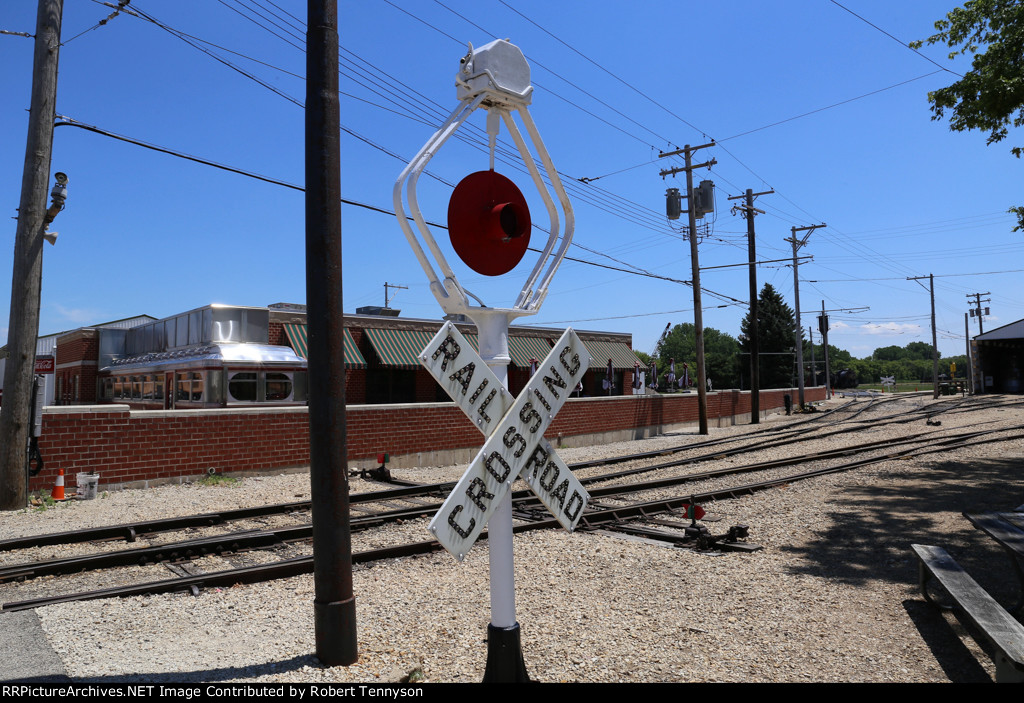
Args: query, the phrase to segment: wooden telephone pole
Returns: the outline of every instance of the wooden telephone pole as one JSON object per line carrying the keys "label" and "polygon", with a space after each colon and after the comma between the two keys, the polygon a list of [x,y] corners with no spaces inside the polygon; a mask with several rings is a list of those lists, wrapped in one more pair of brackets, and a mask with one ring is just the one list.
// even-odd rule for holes
{"label": "wooden telephone pole", "polygon": [[9,353],[4,376],[4,394],[0,416],[0,510],[17,510],[27,505],[27,453],[31,420],[30,410],[39,322],[43,235],[47,222],[46,196],[50,173],[63,0],[39,0],[37,17],[29,123],[14,252],[8,348]]}
{"label": "wooden telephone pole", "polygon": [[355,600],[352,573],[345,395],[340,158],[340,112],[338,92],[338,20],[336,0],[309,0],[307,7],[307,87],[305,109],[305,163],[306,283],[307,295],[310,463],[314,573],[314,626],[317,658],[327,666],[350,665],[358,660]]}
{"label": "wooden telephone pole", "polygon": [[698,168],[710,167],[718,163],[715,159],[696,165],[692,165],[691,158],[692,152],[716,145],[713,142],[695,147],[687,145],[681,150],[659,154],[659,158],[683,154],[685,161],[685,167],[668,169],[660,172],[660,176],[672,175],[685,170],[688,204],[688,230],[691,258],[695,337],[699,418],[699,434],[708,435],[707,392],[704,353],[700,279],[696,227],[696,213],[694,203],[694,195],[692,171]]}
{"label": "wooden telephone pole", "polygon": [[[803,412],[805,401],[805,390],[802,345],[802,329],[800,313],[799,298],[798,260],[797,253],[799,248],[805,245],[808,239],[815,229],[827,226],[826,223],[804,227],[791,227],[792,237],[785,240],[792,243],[793,256],[795,315],[794,334],[795,348],[797,359],[798,396],[800,412]],[[797,232],[807,231],[807,233],[801,240],[797,240]]]}
{"label": "wooden telephone pole", "polygon": [[928,278],[931,303],[932,350],[933,368],[933,399],[937,399],[939,395],[938,366],[937,338],[935,316],[934,285],[933,274],[927,276],[909,277],[906,279],[917,281],[924,278]]}
{"label": "wooden telephone pole", "polygon": [[751,370],[751,424],[759,424],[759,342],[758,299],[756,268],[756,252],[754,218],[756,213],[764,214],[764,210],[759,210],[753,207],[753,197],[774,193],[774,189],[753,194],[752,189],[747,189],[744,196],[733,196],[727,199],[732,200],[745,197],[746,204],[734,206],[734,210],[742,210],[745,214],[747,221],[748,255],[749,267],[749,301],[750,310],[749,314],[750,324],[748,328]]}

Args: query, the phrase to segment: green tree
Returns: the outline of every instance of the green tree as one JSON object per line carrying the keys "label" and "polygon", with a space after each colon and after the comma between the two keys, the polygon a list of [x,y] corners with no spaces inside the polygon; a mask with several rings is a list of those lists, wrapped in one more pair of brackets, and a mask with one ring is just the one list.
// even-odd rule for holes
{"label": "green tree", "polygon": [[[761,388],[770,388],[791,387],[793,382],[794,358],[792,354],[794,349],[794,312],[770,284],[765,284],[758,298],[759,375]],[[749,312],[741,322],[740,350],[746,354],[750,353],[750,319]],[[749,368],[749,356],[744,356],[745,367]],[[801,341],[803,336],[801,329]]]}
{"label": "green tree", "polygon": [[880,361],[895,361],[904,358],[904,349],[894,345],[884,347],[876,348],[873,353],[871,358]]}
{"label": "green tree", "polygon": [[[739,388],[737,360],[739,355],[739,344],[736,339],[726,333],[706,327],[704,331],[705,373],[712,381],[713,389]],[[659,361],[659,374],[663,376],[669,369],[670,359],[675,359],[677,376],[681,378],[683,371],[683,363],[687,363],[690,370],[691,383],[695,384],[697,375],[696,364],[696,341],[694,324],[683,323],[675,326],[658,342],[657,353]]]}
{"label": "green tree", "polygon": [[[987,144],[999,143],[1008,135],[1008,126],[1019,127],[1024,125],[1024,28],[1024,4],[1016,0],[968,0],[963,7],[952,10],[945,18],[934,23],[938,32],[924,40],[911,42],[910,47],[916,49],[925,44],[946,44],[951,50],[948,58],[953,59],[958,54],[972,53],[972,69],[953,85],[928,93],[934,120],[942,119],[950,111],[950,128],[955,131],[983,130],[988,132]],[[1012,207],[1009,211],[1017,215],[1018,224],[1013,231],[1024,230],[1024,207]],[[1024,147],[1014,146],[1010,151],[1019,158],[1024,152]]]}
{"label": "green tree", "polygon": [[[924,342],[917,341],[908,343],[905,348],[907,353],[906,358],[920,360],[931,361],[933,357],[933,346]],[[938,353],[936,358],[941,358],[941,353]]]}

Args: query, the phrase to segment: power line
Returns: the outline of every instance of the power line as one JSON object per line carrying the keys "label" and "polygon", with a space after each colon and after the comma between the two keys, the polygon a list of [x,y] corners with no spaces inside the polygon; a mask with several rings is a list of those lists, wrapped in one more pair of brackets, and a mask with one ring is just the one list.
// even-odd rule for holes
{"label": "power line", "polygon": [[965,77],[938,63],[916,50],[912,48],[905,42],[897,38],[885,30],[878,26],[844,6],[835,0],[829,0],[834,4],[890,38],[902,46],[928,61],[939,68],[943,71],[951,73],[961,78]]}
{"label": "power line", "polygon": [[910,79],[842,101],[769,124],[756,128],[719,140],[719,143],[744,136],[824,111],[875,95],[922,79],[933,75],[941,71],[937,70],[926,74]]}
{"label": "power line", "polygon": [[[306,191],[302,186],[216,162],[99,128],[95,126],[86,124],[65,116],[58,115],[54,126],[71,126],[148,149],[264,182],[302,192]],[[641,269],[635,270],[619,268],[600,263],[566,256],[566,260],[630,274],[691,286],[690,282],[665,276],[661,276]],[[397,215],[394,211],[342,198],[341,203],[358,207],[394,217]],[[743,302],[716,292],[704,289],[708,294],[728,300],[737,304],[745,304]],[[426,221],[428,225],[447,231],[447,226],[436,222]],[[575,243],[573,244],[594,253],[600,253]],[[607,257],[628,266],[632,266],[611,257]],[[540,252],[538,249],[530,248],[531,251]]]}
{"label": "power line", "polygon": [[[658,107],[684,124],[698,132],[706,138],[711,138],[708,134],[680,116],[628,82],[613,73],[543,27],[503,0],[499,0],[500,3],[520,16],[548,35],[610,76],[639,95]],[[673,146],[679,146],[669,143]]]}

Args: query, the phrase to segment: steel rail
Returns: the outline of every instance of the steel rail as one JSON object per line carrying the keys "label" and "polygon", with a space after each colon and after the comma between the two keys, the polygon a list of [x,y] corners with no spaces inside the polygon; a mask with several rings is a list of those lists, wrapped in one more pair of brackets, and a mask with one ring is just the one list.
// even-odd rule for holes
{"label": "steel rail", "polygon": [[[54,575],[121,566],[144,565],[168,561],[175,562],[211,555],[218,555],[265,548],[291,542],[308,540],[312,534],[312,526],[305,525],[271,530],[256,530],[140,548],[5,566],[0,568],[0,583],[46,575]],[[678,485],[724,476],[752,472],[852,454],[877,447],[877,443],[868,442],[839,449],[794,457],[653,480],[634,484],[599,487],[589,490],[592,497],[611,497]],[[393,510],[352,519],[352,530],[363,529],[403,519],[415,519],[435,512],[440,504],[432,504]],[[531,511],[541,508],[529,490],[514,491],[513,498],[521,519],[531,519]],[[965,439],[980,436],[992,431],[973,431],[956,435],[940,437],[935,446],[944,446]],[[938,435],[943,431],[919,432],[889,443],[890,447],[919,441]],[[678,464],[669,462],[658,467],[663,468]],[[1008,428],[1013,431],[1021,428]]]}
{"label": "steel rail", "polygon": [[[309,511],[311,501],[297,501],[164,519],[0,540],[0,552],[42,546],[120,539],[135,542],[140,536],[189,528],[217,526],[234,521],[290,512]],[[605,459],[571,464],[569,468],[574,471],[595,466],[640,460],[654,456],[662,456],[704,446],[741,441],[751,436],[769,432],[791,432],[799,437],[795,439],[780,439],[692,457],[686,460],[636,468],[580,480],[585,485],[633,474],[648,472],[670,466],[690,463],[773,447],[855,431],[856,427],[835,430],[807,438],[796,428],[858,403],[864,406],[854,416],[878,404],[873,401],[865,404],[854,401],[816,416],[775,428],[764,428],[742,435]],[[350,505],[409,497],[448,493],[452,489],[454,481],[353,494],[350,498]],[[933,404],[908,413],[899,413],[869,421],[876,424],[896,417],[896,423],[911,422],[923,413],[931,417],[937,416]],[[1006,405],[1019,405],[1020,401],[1007,402],[1000,399],[985,400],[983,407]],[[958,407],[966,401],[977,401],[973,398],[958,399],[945,402],[956,402]],[[413,510],[408,515],[414,518],[417,511]]]}
{"label": "steel rail", "polygon": [[[823,475],[845,471],[889,460],[946,451],[950,449],[1006,440],[987,438],[978,440],[979,436],[1023,429],[1023,425],[997,430],[975,433],[935,445],[892,452],[879,456],[763,481],[696,494],[608,508],[586,513],[581,519],[578,530],[591,530],[610,523],[651,516],[684,508],[698,501],[721,500]],[[133,585],[5,603],[0,607],[1,611],[16,611],[64,602],[182,591],[191,591],[197,595],[200,587],[206,588],[256,582],[312,573],[312,556],[295,558],[271,564]],[[442,548],[435,540],[353,553],[353,563],[363,563],[382,559],[416,555],[437,551]],[[554,518],[514,526],[515,533],[559,526]],[[636,486],[628,486],[629,492],[636,492]]]}

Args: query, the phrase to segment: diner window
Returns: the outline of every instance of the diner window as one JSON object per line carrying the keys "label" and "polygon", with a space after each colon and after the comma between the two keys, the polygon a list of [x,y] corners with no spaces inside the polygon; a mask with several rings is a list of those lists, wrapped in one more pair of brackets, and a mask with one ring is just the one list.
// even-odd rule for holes
{"label": "diner window", "polygon": [[258,374],[255,372],[247,372],[236,372],[231,374],[228,386],[229,399],[236,402],[256,402],[258,399]]}
{"label": "diner window", "polygon": [[204,372],[180,372],[176,374],[175,388],[175,401],[196,402],[202,402],[204,399],[205,376]]}
{"label": "diner window", "polygon": [[200,402],[203,400],[204,392],[204,374],[200,372],[191,372],[191,400],[194,402]]}
{"label": "diner window", "polygon": [[190,377],[188,372],[176,374],[176,393],[175,398],[179,401],[188,401],[191,397],[191,390]]}
{"label": "diner window", "polygon": [[267,372],[265,375],[265,399],[269,402],[278,402],[291,400],[292,394],[292,380],[290,374],[279,372]]}

